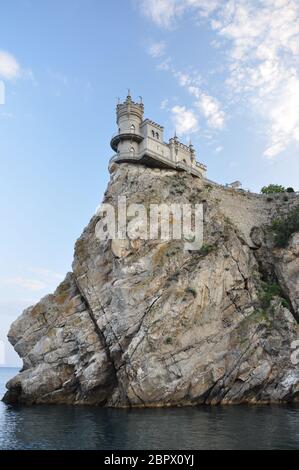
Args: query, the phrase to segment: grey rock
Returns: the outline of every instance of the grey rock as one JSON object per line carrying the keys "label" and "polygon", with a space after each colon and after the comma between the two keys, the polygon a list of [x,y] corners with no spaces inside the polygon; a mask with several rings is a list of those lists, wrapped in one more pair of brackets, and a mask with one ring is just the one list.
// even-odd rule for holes
{"label": "grey rock", "polygon": [[[292,205],[299,201],[291,197],[288,203],[278,198],[269,202],[266,198],[210,185],[184,172],[146,168],[140,165],[114,164],[110,166],[111,180],[105,195],[105,202],[117,204],[118,195],[127,196],[129,203],[183,203],[204,203],[204,243],[210,250],[187,251],[183,240],[170,241],[152,240],[98,241],[94,231],[101,218],[95,215],[76,243],[73,270],[55,292],[24,312],[11,326],[9,338],[15,349],[23,360],[24,366],[20,374],[9,382],[5,402],[98,404],[108,406],[166,406],[227,403],[267,403],[299,400],[299,367],[291,362],[292,342],[299,339],[298,324],[294,315],[299,306],[298,286],[299,278],[298,256],[299,234],[295,234],[286,250],[275,251],[265,240],[263,226],[267,225],[279,210],[287,210],[286,204]],[[276,266],[277,276],[293,307],[293,312],[289,311],[278,296],[273,298],[268,309],[263,309],[260,300],[261,285],[260,258],[265,258],[265,252],[270,264]]]}

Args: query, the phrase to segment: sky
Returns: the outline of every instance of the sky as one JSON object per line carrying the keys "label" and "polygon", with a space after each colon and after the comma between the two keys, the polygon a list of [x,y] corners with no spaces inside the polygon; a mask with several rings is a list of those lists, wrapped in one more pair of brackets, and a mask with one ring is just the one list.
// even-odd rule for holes
{"label": "sky", "polygon": [[192,142],[197,152],[197,159],[208,166],[208,178],[223,184],[240,179],[244,188],[259,192],[263,184],[276,183],[299,190],[299,0],[108,0],[0,0],[0,204],[1,225],[0,238],[0,362],[7,366],[20,365],[17,356],[6,340],[9,325],[28,307],[53,290],[71,268],[74,244],[101,201],[109,178],[107,163],[113,152],[108,144],[115,129],[115,107],[118,97],[125,99],[128,87],[136,100],[143,96],[146,117],[164,125],[167,140],[176,133],[184,143]]}

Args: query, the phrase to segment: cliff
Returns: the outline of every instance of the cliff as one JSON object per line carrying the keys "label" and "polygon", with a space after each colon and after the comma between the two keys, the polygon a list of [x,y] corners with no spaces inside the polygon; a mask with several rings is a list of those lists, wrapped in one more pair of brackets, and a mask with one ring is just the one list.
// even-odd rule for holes
{"label": "cliff", "polygon": [[272,235],[267,229],[275,217],[284,215],[299,204],[296,195],[265,197],[222,188],[183,172],[147,168],[140,165],[111,165],[111,180],[105,195],[105,202],[117,204],[117,196],[127,196],[129,203],[187,203],[202,203],[204,208],[204,246],[198,251],[186,251],[182,240],[164,242],[157,240],[99,241],[94,233],[100,216],[93,217],[75,246],[73,269],[53,294],[45,297],[36,305],[27,309],[11,326],[8,338],[24,362],[23,370],[7,384],[6,402],[92,404],[107,406],[173,406],[226,403],[243,403],[299,401],[299,367],[294,358],[294,342],[299,339],[299,233],[293,233],[285,248],[275,248]]}

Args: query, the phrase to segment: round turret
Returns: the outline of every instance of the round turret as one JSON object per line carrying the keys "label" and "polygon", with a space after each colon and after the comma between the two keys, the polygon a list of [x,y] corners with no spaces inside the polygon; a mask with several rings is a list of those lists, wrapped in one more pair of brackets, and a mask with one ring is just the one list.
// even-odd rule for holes
{"label": "round turret", "polygon": [[126,100],[122,103],[118,103],[116,109],[118,132],[112,137],[110,145],[114,151],[121,155],[138,153],[138,144],[144,139],[140,132],[140,126],[143,120],[144,106],[142,102],[138,103],[134,102],[129,91]]}

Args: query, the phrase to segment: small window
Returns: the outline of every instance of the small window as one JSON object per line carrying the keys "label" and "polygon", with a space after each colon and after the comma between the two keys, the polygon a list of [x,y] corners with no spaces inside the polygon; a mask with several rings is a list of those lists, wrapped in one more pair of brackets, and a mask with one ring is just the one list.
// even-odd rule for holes
{"label": "small window", "polygon": [[155,137],[155,133],[153,129],[152,132],[152,136]]}
{"label": "small window", "polygon": [[131,128],[130,126],[131,132],[135,132],[135,128],[134,124],[131,124]]}
{"label": "small window", "polygon": [[159,134],[160,133],[156,132],[156,137],[159,141]]}

